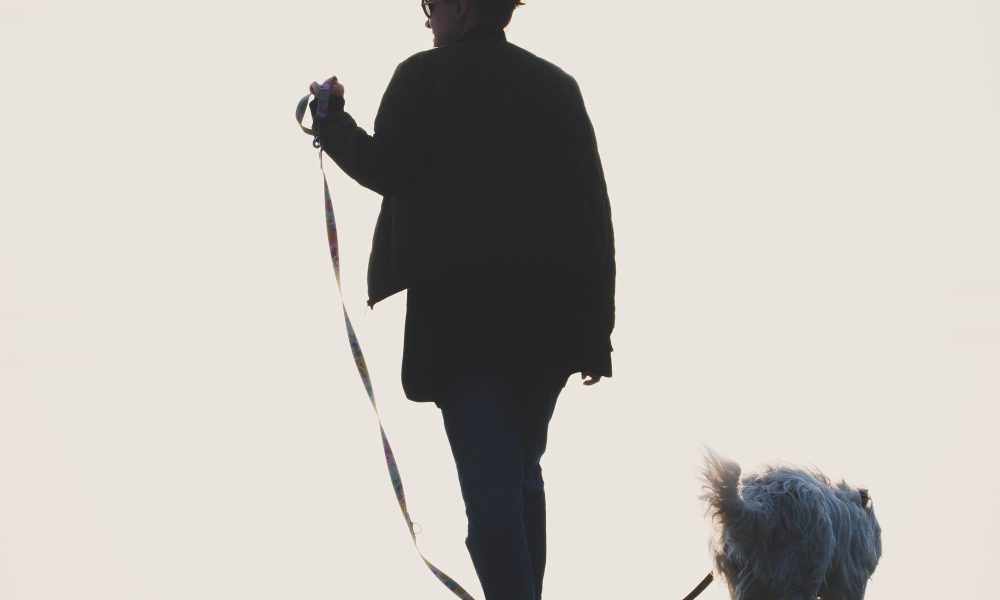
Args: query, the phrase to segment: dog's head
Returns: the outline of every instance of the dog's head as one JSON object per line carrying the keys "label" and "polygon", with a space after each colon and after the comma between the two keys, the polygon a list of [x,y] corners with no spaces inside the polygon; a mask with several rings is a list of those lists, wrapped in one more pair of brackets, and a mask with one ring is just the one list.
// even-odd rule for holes
{"label": "dog's head", "polygon": [[841,540],[847,543],[848,551],[869,574],[873,572],[882,554],[881,535],[881,528],[874,512],[873,500],[867,488],[855,487],[841,481],[837,486],[837,494],[848,508],[849,518],[853,522],[851,540]]}

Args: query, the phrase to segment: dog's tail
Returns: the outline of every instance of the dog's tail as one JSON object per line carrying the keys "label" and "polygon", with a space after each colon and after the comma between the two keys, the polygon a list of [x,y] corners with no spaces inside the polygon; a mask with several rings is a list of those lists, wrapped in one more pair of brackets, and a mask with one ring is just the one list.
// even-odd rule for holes
{"label": "dog's tail", "polygon": [[746,507],[739,495],[738,489],[741,472],[741,468],[736,462],[722,457],[709,448],[706,448],[705,460],[706,464],[703,475],[705,494],[701,495],[702,500],[706,500],[708,504],[708,511],[716,521],[723,525],[730,523],[744,513]]}

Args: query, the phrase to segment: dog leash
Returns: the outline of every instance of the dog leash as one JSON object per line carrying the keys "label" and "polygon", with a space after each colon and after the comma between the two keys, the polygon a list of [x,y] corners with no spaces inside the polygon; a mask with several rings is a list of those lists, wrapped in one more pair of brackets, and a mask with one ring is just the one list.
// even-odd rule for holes
{"label": "dog leash", "polygon": [[[311,94],[304,97],[299,103],[296,110],[296,120],[306,134],[313,136],[313,147],[319,149],[320,170],[323,175],[326,222],[330,251],[341,300],[351,350],[360,375],[379,423],[385,456],[393,489],[417,551],[427,566],[440,581],[457,596],[463,600],[475,600],[472,596],[456,582],[430,562],[419,549],[413,522],[408,512],[402,482],[396,462],[379,415],[368,370],[360,346],[345,305],[341,281],[339,262],[339,247],[335,220],[329,188],[323,166],[323,152],[318,134],[313,130],[304,126],[303,121]],[[318,96],[321,112],[325,112],[325,105],[328,98],[328,90],[324,95]]]}
{"label": "dog leash", "polygon": [[693,600],[697,597],[711,584],[714,579],[713,573],[709,571],[709,573],[694,589],[691,593],[686,596],[683,600]]}

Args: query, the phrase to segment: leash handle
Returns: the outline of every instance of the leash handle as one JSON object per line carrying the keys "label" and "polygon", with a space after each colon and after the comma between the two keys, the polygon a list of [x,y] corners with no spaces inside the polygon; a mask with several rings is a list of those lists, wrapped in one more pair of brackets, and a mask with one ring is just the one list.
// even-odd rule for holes
{"label": "leash handle", "polygon": [[[475,600],[469,593],[450,577],[425,558],[416,541],[417,532],[414,531],[414,524],[407,510],[403,486],[397,465],[378,412],[370,376],[355,332],[347,311],[341,283],[338,236],[331,197],[322,159],[323,152],[321,148],[319,154],[320,166],[324,184],[324,199],[329,247],[339,291],[351,350],[359,373],[379,423],[384,452],[393,489],[405,521],[418,552],[426,565],[441,582],[457,596],[463,600]],[[320,149],[318,134],[313,130],[305,127],[303,123],[305,112],[308,107],[310,95],[306,95],[299,103],[296,110],[296,119],[305,133],[314,137],[313,146]]]}
{"label": "leash handle", "polygon": [[[296,108],[296,119],[302,130],[307,134],[311,136],[318,137],[318,134],[312,129],[305,127],[303,124],[305,113],[308,108],[309,100],[312,93],[302,98]],[[313,139],[315,143],[317,140]]]}

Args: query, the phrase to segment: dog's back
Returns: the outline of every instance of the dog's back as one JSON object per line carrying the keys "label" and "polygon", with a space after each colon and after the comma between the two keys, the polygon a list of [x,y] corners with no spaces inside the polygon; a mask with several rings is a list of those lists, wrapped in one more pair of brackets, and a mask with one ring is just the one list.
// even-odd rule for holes
{"label": "dog's back", "polygon": [[823,493],[811,474],[790,469],[776,468],[746,477],[740,487],[741,467],[708,449],[704,477],[706,494],[702,497],[708,502],[710,513],[718,528],[713,554],[717,569],[726,579],[735,600],[776,599],[814,599],[831,561],[834,545],[829,524],[820,515]]}
{"label": "dog's back", "polygon": [[769,467],[741,478],[741,466],[707,449],[703,479],[708,510],[717,526],[717,536],[712,545],[716,570],[726,579],[733,600],[814,600],[821,592],[825,599],[859,600],[864,597],[867,581],[873,573],[881,555],[881,533],[867,490],[852,487],[843,482],[833,486],[827,477],[818,471],[789,467]]}

